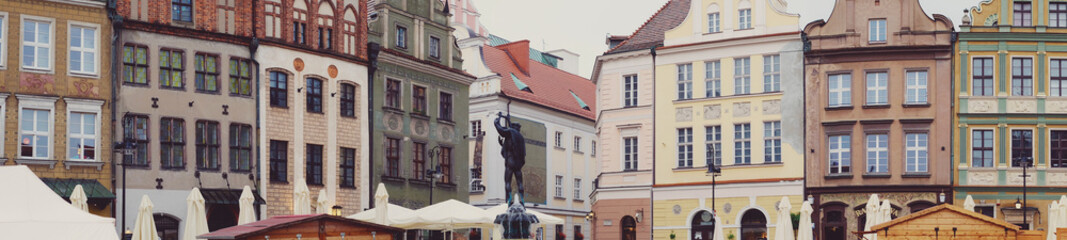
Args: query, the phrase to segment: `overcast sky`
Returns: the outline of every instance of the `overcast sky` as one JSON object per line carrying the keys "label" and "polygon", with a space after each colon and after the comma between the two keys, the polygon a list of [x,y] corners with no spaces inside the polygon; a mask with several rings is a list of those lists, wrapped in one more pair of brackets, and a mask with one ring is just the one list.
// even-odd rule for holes
{"label": "overcast sky", "polygon": [[[668,0],[473,0],[481,15],[481,21],[491,33],[513,41],[528,39],[533,48],[544,50],[566,49],[580,54],[580,62],[579,75],[589,78],[595,58],[606,50],[605,38],[606,34],[619,35],[630,35]],[[790,12],[801,14],[799,28],[814,20],[828,18],[835,0],[787,0]],[[961,19],[963,10],[977,4],[980,0],[919,0],[927,14],[942,14],[952,20],[954,25],[958,25]]]}

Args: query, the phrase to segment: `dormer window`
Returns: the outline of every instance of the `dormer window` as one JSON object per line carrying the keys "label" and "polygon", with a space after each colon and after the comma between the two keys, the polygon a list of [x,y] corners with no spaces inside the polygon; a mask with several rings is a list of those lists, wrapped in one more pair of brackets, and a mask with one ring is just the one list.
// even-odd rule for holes
{"label": "dormer window", "polygon": [[711,4],[706,10],[707,14],[707,33],[714,33],[721,32],[720,24],[721,20],[721,17],[719,5],[715,4]]}
{"label": "dormer window", "polygon": [[886,43],[886,31],[887,33],[886,19],[870,19],[869,22],[869,43]]}
{"label": "dormer window", "polygon": [[752,29],[752,16],[751,9],[742,9],[740,10],[739,11],[739,16],[738,29],[744,30],[745,29]]}

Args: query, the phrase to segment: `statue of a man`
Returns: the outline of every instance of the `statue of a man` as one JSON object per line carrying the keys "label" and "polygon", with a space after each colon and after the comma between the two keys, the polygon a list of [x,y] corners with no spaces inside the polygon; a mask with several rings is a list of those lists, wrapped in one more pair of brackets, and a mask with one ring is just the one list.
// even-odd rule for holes
{"label": "statue of a man", "polygon": [[[502,148],[501,153],[505,161],[505,187],[507,202],[511,203],[513,199],[511,180],[514,176],[518,187],[519,201],[524,202],[524,189],[523,178],[521,170],[525,163],[525,140],[521,132],[521,125],[517,123],[511,122],[510,114],[505,117],[502,113],[498,113],[498,117],[495,121],[495,126],[498,132],[503,139],[501,143]],[[506,119],[506,123],[501,122]],[[510,124],[508,127],[504,124]]]}

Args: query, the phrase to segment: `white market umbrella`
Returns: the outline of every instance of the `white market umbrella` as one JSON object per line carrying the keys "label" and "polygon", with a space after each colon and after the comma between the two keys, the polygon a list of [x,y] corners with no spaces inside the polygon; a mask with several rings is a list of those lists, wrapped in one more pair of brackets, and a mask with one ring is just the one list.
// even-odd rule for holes
{"label": "white market umbrella", "polygon": [[[531,209],[526,209],[526,213],[529,213],[534,215],[538,218],[539,222],[538,224],[546,226],[553,225],[564,224],[565,222],[563,219],[547,214]],[[507,204],[501,204],[485,210],[490,217],[495,220],[495,216],[506,213],[508,206]]]}
{"label": "white market umbrella", "polygon": [[[376,208],[375,219],[377,223],[388,226],[391,223],[389,217],[389,195],[384,183],[379,183],[378,187],[375,194],[375,204]],[[413,210],[407,209],[413,213]]]}
{"label": "white market umbrella", "polygon": [[246,185],[243,190],[239,198],[239,210],[238,225],[243,225],[249,223],[256,222],[254,206],[253,206],[255,199],[250,187]]}
{"label": "white market umbrella", "polygon": [[82,185],[78,184],[72,191],[69,198],[72,205],[76,208],[83,211],[88,212],[87,200],[87,196],[83,189]]}
{"label": "white market umbrella", "polygon": [[1058,206],[1060,210],[1059,215],[1059,226],[1057,227],[1063,227],[1067,226],[1067,195],[1061,195],[1061,197],[1059,201],[1059,206]]}
{"label": "white market umbrella", "polygon": [[717,216],[714,217],[715,223],[715,225],[712,240],[725,240],[721,219]]}
{"label": "white market umbrella", "polygon": [[320,191],[317,199],[316,208],[316,214],[329,214],[329,211],[331,208],[330,202],[327,194],[325,190],[326,189],[320,189]]}
{"label": "white market umbrella", "polygon": [[[377,205],[376,203],[375,208],[366,210],[356,214],[348,216],[347,218],[359,220],[387,226],[396,226],[400,224],[410,224],[415,221],[416,215],[415,211],[404,207],[392,204]],[[378,220],[379,216],[385,220]],[[380,210],[383,214],[379,215]],[[389,209],[386,211],[382,210]]]}
{"label": "white market umbrella", "polygon": [[801,206],[800,215],[799,227],[797,236],[796,240],[814,240],[812,228],[814,227],[811,220],[811,216],[813,212],[813,209],[810,201],[804,201]]}
{"label": "white market umbrella", "polygon": [[154,206],[147,195],[143,195],[132,234],[131,240],[155,240],[159,239],[153,216],[153,208]]}
{"label": "white market umbrella", "polygon": [[293,215],[303,215],[312,213],[311,208],[310,191],[307,186],[305,180],[301,179],[297,179],[297,182],[294,188]]}
{"label": "white market umbrella", "polygon": [[1058,202],[1054,200],[1048,207],[1047,234],[1047,240],[1057,240],[1056,235],[1057,229],[1060,225],[1059,220],[1059,214],[1061,210]]}
{"label": "white market umbrella", "polygon": [[882,200],[882,205],[881,203],[880,212],[881,216],[879,216],[877,224],[879,224],[887,222],[891,220],[892,220],[892,207],[889,201],[890,200],[884,199],[886,200]]}
{"label": "white market umbrella", "polygon": [[206,214],[205,201],[199,189],[194,187],[190,192],[190,193],[186,200],[187,204],[187,213],[184,226],[185,227],[182,238],[184,240],[197,240],[197,236],[208,233],[209,231]]}
{"label": "white market umbrella", "polygon": [[484,209],[472,206],[454,199],[444,201],[422,208],[415,211],[416,217],[414,222],[409,224],[398,224],[397,227],[406,228],[413,228],[433,230],[448,230],[460,228],[483,227],[488,227],[490,223],[494,220],[495,216],[490,217]]}
{"label": "white market umbrella", "polygon": [[50,188],[33,172],[25,165],[0,166],[0,214],[0,239],[67,239],[90,240],[119,240],[114,219],[95,215],[76,208]]}
{"label": "white market umbrella", "polygon": [[[878,223],[879,213],[880,208],[877,194],[871,194],[871,195],[865,206],[866,213],[866,217],[864,231],[870,231],[873,226]],[[876,234],[865,234],[864,237],[869,240],[875,240],[877,236]]]}
{"label": "white market umbrella", "polygon": [[794,240],[794,233],[792,228],[791,215],[790,216],[791,205],[787,196],[783,196],[777,207],[778,211],[777,221],[776,225],[775,230],[774,240]]}
{"label": "white market umbrella", "polygon": [[975,210],[975,205],[976,205],[971,195],[967,195],[964,204],[964,209],[974,212]]}

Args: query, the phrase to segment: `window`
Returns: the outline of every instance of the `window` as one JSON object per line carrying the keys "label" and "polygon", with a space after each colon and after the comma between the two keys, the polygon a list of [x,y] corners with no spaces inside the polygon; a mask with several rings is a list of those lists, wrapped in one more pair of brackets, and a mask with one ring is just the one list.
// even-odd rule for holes
{"label": "window", "polygon": [[992,218],[995,218],[995,206],[991,205],[986,205],[988,206],[975,206],[975,212],[985,215]]}
{"label": "window", "polygon": [[866,74],[866,82],[867,88],[866,101],[866,105],[888,105],[888,90],[887,86],[888,82],[888,74],[885,72],[874,72]]}
{"label": "window", "polygon": [[739,25],[738,29],[752,29],[752,16],[751,9],[742,9],[740,10],[739,11]]}
{"label": "window", "polygon": [[1051,152],[1050,161],[1051,167],[1058,168],[1067,168],[1067,131],[1059,130],[1054,130],[1050,132],[1050,146]]}
{"label": "window", "polygon": [[97,75],[97,57],[98,52],[97,35],[97,27],[93,27],[70,24],[70,31],[69,42],[70,46],[68,59],[70,66],[70,71],[76,74]]}
{"label": "window", "polygon": [[149,143],[148,138],[148,117],[143,115],[131,115],[124,118],[124,139],[130,139],[135,143],[137,148],[134,155],[130,157],[123,156],[124,164],[140,166],[148,166],[148,147]]}
{"label": "window", "polygon": [[218,92],[218,65],[218,56],[209,55],[198,53],[195,57],[196,90],[205,92],[214,93]]}
{"label": "window", "polygon": [[355,109],[356,93],[355,86],[351,84],[343,83],[340,86],[341,97],[340,98],[340,112],[341,116],[348,117],[355,117]]}
{"label": "window", "polygon": [[750,58],[734,58],[735,63],[734,80],[734,94],[749,94],[751,90],[750,73]]}
{"label": "window", "polygon": [[385,107],[397,109],[401,108],[400,107],[400,87],[401,83],[397,80],[389,79],[386,82],[386,92]]}
{"label": "window", "polygon": [[721,130],[721,126],[705,126],[706,140],[706,166],[714,164],[715,165],[720,166],[723,164],[721,163],[722,157],[721,155],[722,151],[722,146],[721,142],[722,138]]}
{"label": "window", "polygon": [[316,185],[322,185],[323,183],[322,179],[323,173],[323,160],[322,145],[307,144],[306,153],[306,173],[305,175],[307,184]]}
{"label": "window", "polygon": [[761,211],[756,209],[749,209],[743,215],[741,221],[741,239],[745,240],[765,238],[767,234],[767,219]]}
{"label": "window", "polygon": [[928,164],[928,135],[925,133],[910,133],[906,135],[906,172],[917,172],[922,173],[927,172]]}
{"label": "window", "polygon": [[299,44],[307,44],[306,39],[306,22],[298,21],[294,21],[293,24],[293,42]]}
{"label": "window", "polygon": [[452,166],[452,147],[440,147],[440,153],[438,165],[440,166],[442,177],[439,182],[444,183],[452,183],[451,165]]}
{"label": "window", "polygon": [[780,55],[773,55],[771,56],[764,56],[764,92],[777,92],[781,91],[780,60]]}
{"label": "window", "polygon": [[677,133],[678,153],[677,151],[678,168],[688,168],[692,167],[693,150],[692,144],[693,140],[692,135],[692,128],[681,128],[677,129]]}
{"label": "window", "polygon": [[386,176],[395,177],[400,177],[400,164],[399,160],[400,156],[400,139],[394,138],[386,138],[385,145],[386,155],[385,153],[386,161]]}
{"label": "window", "polygon": [[308,18],[308,8],[306,0],[294,0],[292,8],[293,12],[293,18],[292,16],[293,23],[292,27],[293,31],[292,36],[294,43],[299,44],[307,44],[306,33],[307,24]]}
{"label": "window", "polygon": [[721,61],[714,61],[705,63],[706,77],[705,84],[706,90],[705,97],[721,97]]}
{"label": "window", "polygon": [[624,151],[623,154],[623,171],[632,171],[637,170],[638,158],[638,137],[624,137],[623,140],[623,147]]}
{"label": "window", "polygon": [[312,78],[306,78],[306,107],[308,112],[317,113],[322,113],[322,81],[318,79]]}
{"label": "window", "polygon": [[51,70],[52,46],[52,22],[48,21],[29,19],[24,18],[22,30],[22,67],[27,69],[44,70]]}
{"label": "window", "polygon": [[343,47],[343,52],[347,54],[353,55],[357,54],[357,50],[360,50],[358,46],[357,35],[358,30],[356,13],[354,8],[350,8],[345,11],[343,18],[342,25],[342,31],[344,44]]}
{"label": "window", "polygon": [[407,28],[405,27],[400,26],[396,26],[396,47],[403,49],[407,49]]}
{"label": "window", "polygon": [[1049,5],[1049,27],[1067,27],[1067,3],[1057,2],[1050,2]]}
{"label": "window", "polygon": [[1067,60],[1061,59],[1051,59],[1050,62],[1050,96],[1067,96]]}
{"label": "window", "polygon": [[476,121],[471,121],[471,132],[470,137],[471,135],[473,139],[474,138],[481,136],[483,134],[482,129],[482,121],[480,120],[474,120]]}
{"label": "window", "polygon": [[219,127],[218,122],[210,121],[196,121],[196,143],[197,165],[198,169],[219,169]]}
{"label": "window", "polygon": [[717,13],[711,13],[707,15],[708,17],[708,33],[716,33],[721,31],[720,28],[720,14],[716,12]]}
{"label": "window", "polygon": [[412,146],[412,174],[411,178],[415,179],[422,180],[426,179],[425,172],[426,174],[426,148],[425,143],[414,142]]}
{"label": "window", "polygon": [[765,150],[764,157],[764,162],[782,162],[781,121],[774,121],[772,122],[765,122],[764,125]]}
{"label": "window", "polygon": [[972,167],[994,167],[994,139],[993,130],[972,130],[972,148],[971,161]]}
{"label": "window", "polygon": [[184,168],[185,160],[184,156],[185,150],[185,140],[184,136],[185,132],[184,125],[184,120],[179,118],[161,118],[160,125],[160,161],[163,168]]}
{"label": "window", "polygon": [[6,66],[6,62],[7,42],[6,38],[7,24],[7,13],[0,13],[0,67]]}
{"label": "window", "polygon": [[747,123],[742,124],[734,124],[734,146],[735,164],[751,164],[751,126]]}
{"label": "window", "polygon": [[927,104],[928,93],[927,86],[927,71],[909,71],[905,74],[907,75],[906,84],[906,97],[905,104]]}
{"label": "window", "polygon": [[440,58],[440,39],[436,37],[432,36],[431,35],[429,42],[429,53],[430,57],[436,59]]}
{"label": "window", "polygon": [[596,154],[597,146],[597,142],[594,140],[592,140],[590,145],[591,147],[590,154],[591,156],[595,156]]}
{"label": "window", "polygon": [[246,59],[241,59],[231,58],[229,63],[231,68],[229,69],[230,75],[230,93],[233,94],[245,96],[251,96],[252,88],[252,84],[250,78],[250,61]]}
{"label": "window", "polygon": [[282,8],[280,2],[263,2],[264,9],[263,13],[266,20],[264,22],[265,36],[270,38],[281,39],[282,37],[282,23],[280,22],[282,18],[281,10]]}
{"label": "window", "polygon": [[972,89],[971,96],[992,96],[994,93],[993,68],[993,58],[975,58],[971,61],[973,62],[972,85]]}
{"label": "window", "polygon": [[329,28],[319,27],[318,30],[319,37],[318,46],[319,49],[332,49],[333,41],[333,29]]}
{"label": "window", "polygon": [[851,105],[851,97],[850,93],[851,89],[851,75],[847,74],[836,74],[834,75],[830,75],[828,80],[829,97],[828,102],[830,107],[843,107]]}
{"label": "window", "polygon": [[355,187],[354,181],[355,177],[356,157],[356,150],[352,148],[346,148],[342,147],[340,150],[340,169],[341,173],[340,186],[343,187]]}
{"label": "window", "polygon": [[412,92],[412,111],[417,114],[426,115],[427,113],[427,98],[426,87],[415,85],[413,85]]}
{"label": "window", "polygon": [[243,124],[230,124],[230,147],[229,151],[230,155],[230,170],[235,171],[244,172],[251,171],[252,165],[252,132],[251,125]]}
{"label": "window", "polygon": [[192,17],[193,6],[193,0],[171,0],[172,4],[171,11],[172,21],[190,22],[194,21]]}
{"label": "window", "polygon": [[574,143],[574,149],[572,150],[580,152],[581,150],[581,137],[575,135],[573,145]]}
{"label": "window", "polygon": [[159,213],[155,213],[157,214],[153,214],[153,220],[155,224],[158,236],[160,240],[179,240],[179,225],[180,219]]}
{"label": "window", "polygon": [[555,178],[555,194],[554,196],[558,198],[563,198],[563,176],[559,175],[556,175]]}
{"label": "window", "polygon": [[159,78],[161,87],[166,88],[184,88],[184,63],[183,65],[184,57],[183,52],[179,50],[165,49],[160,49],[159,54]]}
{"label": "window", "polygon": [[830,174],[839,174],[850,173],[850,135],[836,135],[828,137],[828,144],[829,148],[828,155],[830,169],[829,170]]}
{"label": "window", "polygon": [[1012,61],[1012,96],[1033,96],[1033,84],[1032,63],[1033,59],[1027,58],[1013,58]]}
{"label": "window", "polygon": [[574,225],[573,228],[574,240],[584,240],[584,236],[582,234],[582,229],[581,231],[582,226],[580,225]]}
{"label": "window", "polygon": [[577,199],[582,199],[581,194],[581,187],[582,189],[581,183],[581,179],[579,178],[575,178],[574,181],[573,191],[574,193],[573,199],[579,200]]}
{"label": "window", "polygon": [[677,98],[680,100],[691,99],[692,97],[692,64],[678,64],[677,67],[678,72],[677,78],[678,94]]}
{"label": "window", "polygon": [[284,141],[271,140],[269,145],[270,151],[269,155],[270,165],[270,180],[274,182],[287,182],[287,167],[288,159],[287,161],[288,142]]}
{"label": "window", "polygon": [[1033,167],[1033,139],[1032,130],[1012,130],[1011,163],[1012,167],[1023,167],[1022,162],[1026,161],[1028,162],[1027,166]]}
{"label": "window", "polygon": [[558,147],[562,148],[562,132],[557,131],[555,134],[555,146]]}
{"label": "window", "polygon": [[282,72],[272,71],[270,73],[270,105],[277,107],[287,107],[287,93],[288,95],[287,81],[288,75]]}
{"label": "window", "polygon": [[20,129],[21,138],[20,142],[21,150],[20,157],[28,158],[47,159],[50,157],[51,119],[51,110],[47,109],[39,109],[21,108]]}
{"label": "window", "polygon": [[147,60],[147,48],[142,46],[126,45],[123,50],[123,63],[124,83],[137,84],[147,84],[148,65]]}
{"label": "window", "polygon": [[[701,210],[694,214],[690,222],[691,230],[690,228],[691,239],[705,239],[709,240],[713,239],[716,222],[711,212],[705,210]],[[627,221],[632,221],[633,217],[627,216],[622,219],[623,225],[628,225]],[[628,239],[636,240],[636,236]],[[636,224],[629,224],[632,226],[636,226]],[[635,231],[632,229],[628,229],[628,231]]]}
{"label": "window", "polygon": [[439,119],[443,120],[452,121],[453,119],[453,108],[452,101],[453,103],[452,94],[443,92],[439,92]]}
{"label": "window", "polygon": [[1032,19],[1031,2],[1014,1],[1013,8],[1013,22],[1012,26],[1019,27],[1028,27],[1032,26]]}
{"label": "window", "polygon": [[624,78],[624,107],[630,107],[637,106],[638,102],[637,103],[638,91],[638,75],[625,75]]}
{"label": "window", "polygon": [[871,134],[867,136],[866,143],[867,173],[881,173],[885,174],[888,173],[888,140],[888,135],[884,134]]}
{"label": "window", "polygon": [[825,215],[825,222],[822,229],[823,239],[832,240],[842,240],[846,239],[847,225],[847,220],[844,214],[845,208],[846,205],[838,203],[841,205],[836,204],[824,207]]}
{"label": "window", "polygon": [[882,43],[886,42],[887,28],[886,19],[870,19],[869,22],[869,42],[874,43]]}
{"label": "window", "polygon": [[68,154],[70,160],[96,160],[97,132],[97,127],[96,123],[97,113],[71,112],[68,120],[69,134]]}

